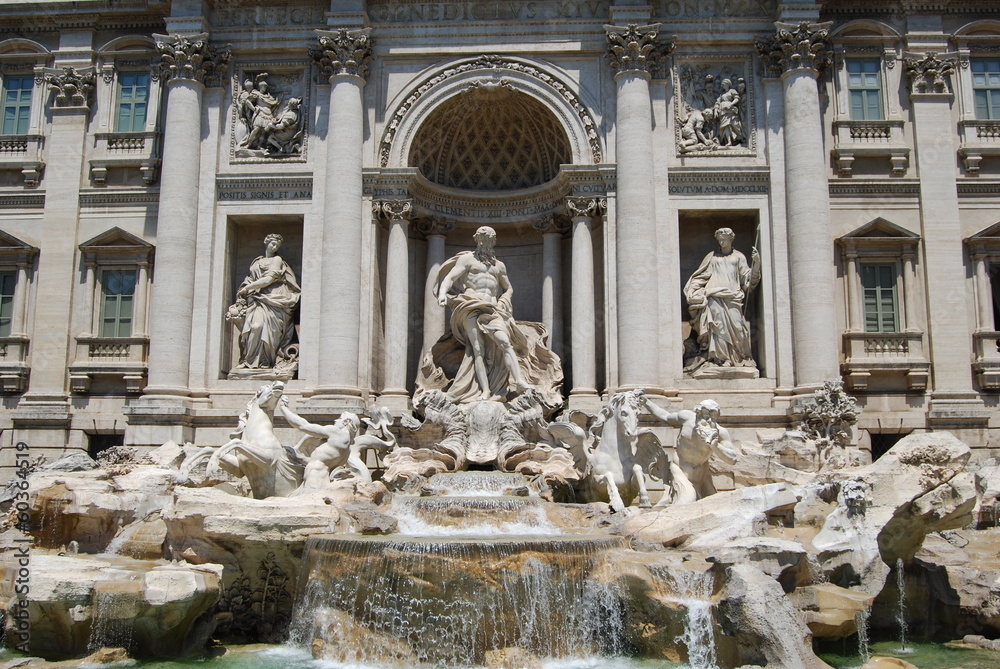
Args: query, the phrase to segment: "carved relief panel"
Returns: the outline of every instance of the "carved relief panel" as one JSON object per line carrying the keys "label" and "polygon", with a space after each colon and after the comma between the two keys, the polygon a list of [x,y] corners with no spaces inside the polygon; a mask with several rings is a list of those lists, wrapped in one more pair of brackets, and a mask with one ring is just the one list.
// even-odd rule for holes
{"label": "carved relief panel", "polygon": [[305,70],[285,68],[277,64],[262,65],[246,64],[235,69],[232,81],[231,140],[230,158],[232,162],[244,162],[301,161],[305,159],[308,134],[307,125],[308,118],[309,88]]}
{"label": "carved relief panel", "polygon": [[756,120],[751,60],[748,55],[736,54],[675,56],[673,74],[674,79],[675,121],[677,155],[694,156],[756,156]]}

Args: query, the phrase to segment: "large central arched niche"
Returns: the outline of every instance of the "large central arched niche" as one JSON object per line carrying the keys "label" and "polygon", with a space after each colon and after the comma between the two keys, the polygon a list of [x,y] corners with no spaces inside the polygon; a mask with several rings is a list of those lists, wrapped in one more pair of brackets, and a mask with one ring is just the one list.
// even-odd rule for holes
{"label": "large central arched niche", "polygon": [[[566,194],[570,184],[559,178],[560,165],[592,166],[601,163],[603,152],[590,106],[568,76],[547,63],[502,56],[481,56],[442,64],[423,73],[412,85],[397,96],[379,146],[380,165],[384,168],[417,168],[422,176],[414,192],[416,209],[421,209],[421,193],[451,205],[460,199],[476,210],[485,211],[506,202],[506,206],[532,205],[539,214],[546,208],[540,201]],[[426,201],[429,210],[439,209]]]}
{"label": "large central arched niche", "polygon": [[421,126],[410,148],[408,164],[419,169],[430,182],[455,189],[486,191],[511,191],[539,186],[555,178],[561,164],[572,162],[572,153],[567,135],[552,112],[536,98],[514,89],[507,81],[470,84],[465,91],[447,100],[432,112]]}

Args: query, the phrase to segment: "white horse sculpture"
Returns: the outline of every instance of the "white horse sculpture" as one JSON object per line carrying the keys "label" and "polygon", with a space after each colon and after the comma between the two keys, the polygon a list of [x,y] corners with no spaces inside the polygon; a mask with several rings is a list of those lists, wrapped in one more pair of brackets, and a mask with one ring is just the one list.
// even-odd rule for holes
{"label": "white horse sculpture", "polygon": [[645,475],[662,452],[658,438],[648,429],[639,427],[639,416],[644,405],[642,389],[615,394],[600,412],[588,435],[578,426],[569,422],[555,422],[548,425],[547,429],[551,437],[567,446],[573,453],[579,469],[584,473],[584,485],[604,487],[613,510],[619,513],[638,496],[640,508],[650,508],[651,504],[645,481]]}
{"label": "white horse sculpture", "polygon": [[217,449],[212,449],[207,469],[208,473],[220,468],[237,478],[247,477],[254,498],[259,499],[274,496],[288,496],[302,484],[305,463],[292,449],[282,446],[273,431],[273,411],[282,397],[283,385],[282,381],[275,381],[261,387],[240,416],[237,429],[231,434],[232,440]]}

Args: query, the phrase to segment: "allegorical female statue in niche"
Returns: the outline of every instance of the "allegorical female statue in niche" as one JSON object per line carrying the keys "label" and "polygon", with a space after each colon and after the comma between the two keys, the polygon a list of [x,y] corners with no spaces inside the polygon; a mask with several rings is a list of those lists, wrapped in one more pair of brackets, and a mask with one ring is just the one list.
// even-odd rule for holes
{"label": "allegorical female statue in niche", "polygon": [[685,360],[685,371],[696,378],[757,378],[758,371],[751,353],[751,339],[749,325],[745,315],[746,298],[760,281],[760,257],[755,247],[752,252],[752,264],[748,264],[745,256],[732,246],[736,234],[729,228],[720,228],[714,234],[721,248],[708,254],[684,286],[683,292],[692,318],[691,323],[696,336],[697,352]]}
{"label": "allegorical female statue in niche", "polygon": [[240,361],[229,377],[239,378],[258,377],[290,378],[296,369],[298,353],[293,322],[293,313],[299,302],[301,291],[293,271],[277,253],[283,241],[282,235],[270,234],[265,239],[265,254],[252,261],[249,272],[237,292],[237,301],[228,310],[226,318],[239,329]]}

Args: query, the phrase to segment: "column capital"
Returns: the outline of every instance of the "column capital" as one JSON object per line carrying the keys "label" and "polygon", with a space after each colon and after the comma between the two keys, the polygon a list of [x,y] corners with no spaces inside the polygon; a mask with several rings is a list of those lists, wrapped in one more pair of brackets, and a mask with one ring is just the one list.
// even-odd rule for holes
{"label": "column capital", "polygon": [[775,34],[756,41],[755,46],[765,65],[772,75],[776,76],[797,70],[810,70],[818,74],[831,64],[832,60],[831,46],[828,38],[831,22],[815,23],[803,22],[796,24],[775,22],[776,30]]}
{"label": "column capital", "polygon": [[582,217],[589,218],[594,218],[601,210],[601,198],[595,197],[568,197],[565,204],[567,212],[574,218]]}
{"label": "column capital", "polygon": [[412,200],[400,200],[375,200],[372,205],[373,215],[376,218],[385,218],[391,221],[409,221],[412,216]]}
{"label": "column capital", "polygon": [[660,59],[668,55],[674,48],[673,42],[659,42],[659,30],[661,23],[640,26],[634,23],[624,26],[605,25],[607,44],[606,57],[610,59],[612,68],[617,73],[635,72],[649,74],[656,68]]}
{"label": "column capital", "polygon": [[957,59],[951,54],[926,53],[922,54],[906,53],[903,60],[907,75],[911,96],[923,94],[949,94],[948,84],[950,77],[954,73]]}
{"label": "column capital", "polygon": [[563,216],[561,216],[549,213],[537,218],[533,219],[531,226],[543,234],[554,234],[563,235],[570,228]]}
{"label": "column capital", "polygon": [[431,217],[424,217],[416,220],[416,227],[418,231],[425,236],[439,235],[442,236],[455,229],[456,223],[452,220],[436,216]]}
{"label": "column capital", "polygon": [[316,30],[318,44],[309,46],[309,52],[323,76],[330,79],[342,75],[358,77],[364,81],[368,76],[374,42],[371,36],[371,28],[352,30],[341,28],[334,31]]}
{"label": "column capital", "polygon": [[45,81],[48,85],[49,90],[55,94],[52,100],[52,106],[56,108],[76,109],[82,112],[89,112],[89,107],[96,80],[94,68],[90,67],[79,70],[73,67],[64,67],[61,74],[51,73],[45,76]]}
{"label": "column capital", "polygon": [[208,33],[201,33],[196,35],[164,35],[154,34],[157,50],[161,53],[160,72],[163,80],[182,79],[196,81],[206,86],[220,86],[227,72],[231,57],[229,45],[217,50],[208,43]]}

